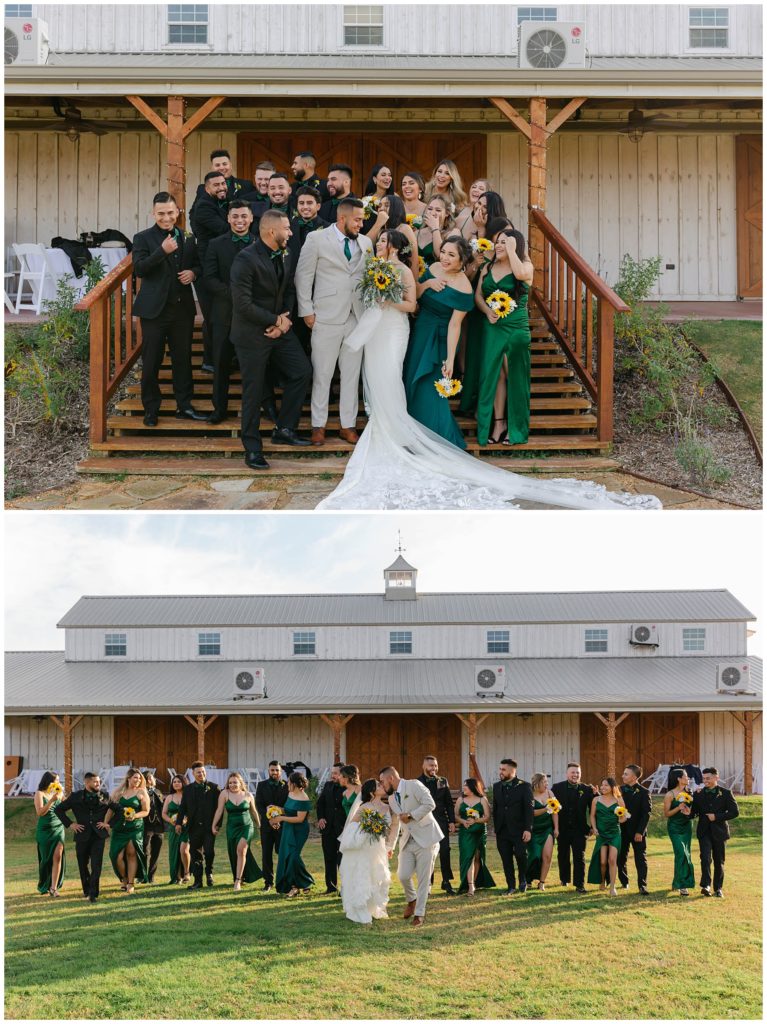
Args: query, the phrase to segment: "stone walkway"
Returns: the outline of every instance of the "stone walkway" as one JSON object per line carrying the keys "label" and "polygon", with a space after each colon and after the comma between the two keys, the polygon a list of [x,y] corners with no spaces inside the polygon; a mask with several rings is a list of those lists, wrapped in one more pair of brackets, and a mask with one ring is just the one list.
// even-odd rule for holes
{"label": "stone walkway", "polygon": [[[46,510],[59,509],[82,510],[311,510],[336,487],[338,476],[327,479],[303,476],[286,476],[261,479],[244,469],[246,475],[217,478],[191,476],[163,477],[120,475],[116,477],[97,477],[80,479],[68,486],[9,502],[6,508],[21,510]],[[655,494],[667,510],[714,509],[732,509],[738,507],[724,502],[703,498],[693,493],[647,482],[617,469],[607,471],[536,473],[538,477],[553,476],[587,480],[592,479],[613,491],[625,491],[636,494]],[[551,507],[520,501],[522,507],[530,509],[547,509]]]}

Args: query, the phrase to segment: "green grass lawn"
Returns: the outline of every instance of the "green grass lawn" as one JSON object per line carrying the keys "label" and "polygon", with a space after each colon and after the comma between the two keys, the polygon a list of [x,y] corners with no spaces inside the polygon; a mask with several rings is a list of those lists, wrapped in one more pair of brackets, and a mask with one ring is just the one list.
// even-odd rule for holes
{"label": "green grass lawn", "polygon": [[727,384],[748,418],[761,445],[763,425],[762,408],[762,323],[758,321],[723,320],[719,321],[693,321],[688,325],[690,337],[716,365],[722,378]]}
{"label": "green grass lawn", "polygon": [[[669,893],[673,860],[656,810],[650,843],[650,898],[639,896],[633,888],[613,898],[592,890],[586,897],[554,885],[548,890],[502,900],[494,890],[469,899],[433,893],[424,928],[414,932],[401,918],[404,901],[399,882],[392,882],[391,918],[367,928],[346,921],[337,898],[316,895],[292,901],[262,891],[260,883],[233,894],[224,841],[217,840],[217,886],[194,894],[164,884],[140,887],[136,896],[123,895],[106,859],[101,900],[93,906],[81,899],[75,856],[68,840],[65,892],[57,901],[36,894],[36,860],[30,802],[6,802],[6,1017],[19,1019],[116,1018],[312,1019],[363,1018],[611,1018],[758,1019],[762,1008],[761,953],[761,797],[744,800],[729,843],[725,902],[693,894],[687,901]],[[321,846],[314,838],[306,846],[306,862],[318,881],[323,880]],[[491,838],[489,863],[497,883],[504,876]],[[157,877],[167,878],[165,850]]]}

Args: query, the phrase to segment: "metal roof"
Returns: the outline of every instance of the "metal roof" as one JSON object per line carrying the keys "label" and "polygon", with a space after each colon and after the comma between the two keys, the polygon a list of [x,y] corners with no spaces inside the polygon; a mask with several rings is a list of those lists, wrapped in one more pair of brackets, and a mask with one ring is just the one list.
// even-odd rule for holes
{"label": "metal roof", "polygon": [[725,589],[700,591],[648,591],[549,593],[456,593],[420,594],[416,600],[387,601],[382,594],[362,594],[174,596],[83,596],[63,617],[57,625],[65,628],[225,626],[292,626],[406,624],[585,623],[682,621],[686,622],[751,621],[756,617]]}
{"label": "metal roof", "polygon": [[757,709],[761,707],[762,663],[760,658],[733,659],[750,665],[752,696],[719,695],[715,690],[716,666],[728,658],[693,657],[505,659],[509,691],[503,699],[484,699],[474,694],[475,659],[284,662],[259,662],[265,673],[267,698],[255,701],[232,701],[234,672],[248,666],[242,662],[207,663],[185,662],[65,662],[63,652],[8,652],[5,664],[6,714],[29,714],[59,712],[94,714],[210,713],[253,714],[345,712],[387,713],[399,711],[463,710],[560,712],[586,710],[706,710]]}

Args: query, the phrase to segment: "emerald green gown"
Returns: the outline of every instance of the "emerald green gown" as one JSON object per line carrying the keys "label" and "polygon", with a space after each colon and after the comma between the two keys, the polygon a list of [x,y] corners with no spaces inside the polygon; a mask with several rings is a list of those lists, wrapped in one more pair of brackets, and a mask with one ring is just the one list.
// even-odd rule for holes
{"label": "emerald green gown", "polygon": [[[39,869],[39,876],[37,888],[39,893],[44,894],[50,890],[52,881],[53,858],[57,845],[65,842],[65,829],[63,824],[55,814],[55,808],[61,803],[61,799],[57,799],[51,806],[47,813],[37,818],[35,834]],[[58,881],[57,890],[61,888],[65,877],[65,849],[62,854],[60,874]]]}
{"label": "emerald green gown", "polygon": [[[475,889],[495,887],[495,882],[486,865],[486,849],[487,827],[485,823],[478,823],[467,828],[462,826],[458,830],[459,863],[460,877],[459,893],[468,891],[467,873],[476,855],[479,851],[480,865],[475,874],[474,883]],[[468,816],[466,812],[470,808],[478,810],[481,816],[484,812],[481,802],[470,804],[463,802],[459,806],[459,817],[466,820]]]}
{"label": "emerald green gown", "polygon": [[[419,300],[420,310],[412,327],[403,369],[403,377],[409,414],[420,423],[461,449],[467,448],[464,437],[452,414],[448,400],[438,394],[434,385],[442,376],[442,365],[447,356],[447,338],[449,322],[455,310],[467,312],[474,308],[473,296],[446,286],[442,291],[426,290]],[[425,281],[435,276],[428,269],[420,280]]]}
{"label": "emerald green gown", "polygon": [[[596,820],[597,836],[589,867],[587,879],[589,883],[601,885],[602,879],[600,861],[600,851],[603,846],[613,846],[620,852],[621,844],[620,823],[614,812],[618,805],[617,801],[608,807],[598,801],[596,807]],[[610,881],[606,870],[605,877],[605,882]]]}
{"label": "emerald green gown", "polygon": [[348,818],[349,813],[356,799],[358,794],[354,792],[348,797],[344,794],[341,801],[345,816]]}
{"label": "emerald green gown", "polygon": [[[169,861],[170,883],[178,882],[181,871],[180,850],[181,843],[189,843],[189,837],[188,830],[184,829],[179,836],[175,831],[175,828],[171,827],[168,832],[168,855]],[[177,814],[180,808],[180,803],[171,800],[168,805],[168,815],[170,818],[173,814]]]}
{"label": "emerald green gown", "polygon": [[[672,883],[672,889],[690,889],[695,887],[694,871],[691,854],[692,828],[692,818],[684,815],[681,812],[667,819],[667,828],[674,854],[674,873]],[[675,797],[671,801],[670,809],[680,806],[680,801]]]}
{"label": "emerald green gown", "polygon": [[249,800],[244,800],[238,805],[227,799],[225,806],[227,817],[226,837],[228,853],[234,881],[237,879],[237,847],[241,839],[247,839],[248,845],[243,872],[240,881],[245,882],[254,882],[264,877],[250,849],[250,841],[254,838],[255,830],[253,820],[250,813],[250,804]]}
{"label": "emerald green gown", "polygon": [[[301,857],[301,853],[309,834],[308,814],[302,823],[282,822],[278,861],[275,882],[276,891],[287,894],[292,888],[307,889],[315,884],[315,880],[306,868]],[[309,811],[312,804],[308,801],[298,801],[289,797],[284,804],[284,813],[288,816],[292,816],[301,811]]]}
{"label": "emerald green gown", "polygon": [[[529,434],[531,375],[530,345],[531,339],[527,307],[529,287],[523,283],[523,291],[517,302],[517,309],[492,325],[483,314],[480,329],[480,362],[477,407],[477,437],[480,445],[486,445],[493,426],[493,408],[497,386],[505,355],[508,363],[507,382],[507,404],[506,415],[509,443],[514,444],[526,443]],[[493,280],[491,267],[486,274],[482,283],[482,294],[485,300],[495,291],[500,289],[513,296],[517,281],[512,274],[507,274],[499,281]]]}
{"label": "emerald green gown", "polygon": [[[117,863],[117,858],[129,842],[133,842],[138,862],[136,881],[148,882],[147,864],[143,848],[144,822],[143,818],[126,821],[119,810],[114,819],[114,823],[111,832],[109,855],[115,874],[122,883],[124,880],[120,873]],[[132,807],[137,811],[141,811],[141,802],[137,796],[129,798],[121,796],[118,802],[119,808]]]}
{"label": "emerald green gown", "polygon": [[[530,843],[528,844],[526,877],[528,884],[540,879],[542,856],[544,847],[549,836],[553,836],[554,829],[553,820],[553,815],[546,813],[534,817]],[[546,804],[534,799],[534,810],[545,808]]]}
{"label": "emerald green gown", "polygon": [[419,244],[418,249],[419,255],[423,258],[427,266],[427,267],[438,261],[438,259],[434,252],[433,242],[429,241],[426,245],[422,247]]}

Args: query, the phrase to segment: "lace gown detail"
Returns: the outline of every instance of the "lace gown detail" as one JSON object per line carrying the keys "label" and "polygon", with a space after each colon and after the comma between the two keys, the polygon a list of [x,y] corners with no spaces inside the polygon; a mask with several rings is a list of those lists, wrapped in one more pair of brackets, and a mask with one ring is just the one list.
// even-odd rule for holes
{"label": "lace gown detail", "polygon": [[[348,821],[340,840],[342,856],[339,868],[339,877],[343,909],[347,918],[355,923],[369,924],[374,919],[388,918],[387,909],[391,879],[384,837],[373,840],[362,831],[358,822]],[[354,816],[361,803],[358,799],[350,811],[350,818]],[[391,823],[391,817],[386,814],[387,825]]]}
{"label": "lace gown detail", "polygon": [[395,310],[374,308],[365,312],[346,344],[364,348],[363,383],[370,419],[349,460],[343,480],[335,490],[317,506],[319,510],[342,509],[516,509],[516,499],[565,508],[584,509],[648,509],[661,507],[657,498],[608,492],[605,487],[591,482],[530,479],[487,464],[467,454],[408,415],[402,369],[409,338],[408,316]]}

